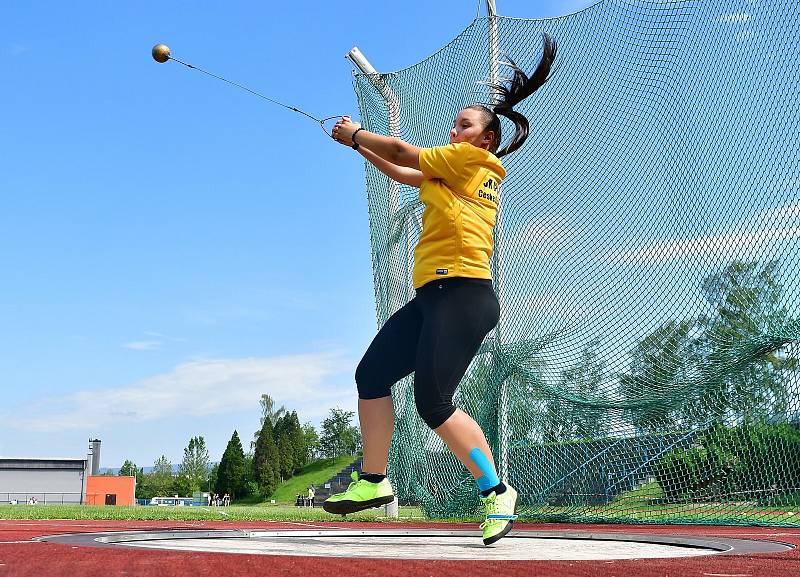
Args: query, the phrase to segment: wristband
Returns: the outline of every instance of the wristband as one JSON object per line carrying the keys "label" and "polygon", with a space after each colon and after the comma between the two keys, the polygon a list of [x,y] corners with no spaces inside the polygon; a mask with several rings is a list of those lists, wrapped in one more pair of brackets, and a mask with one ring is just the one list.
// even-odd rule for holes
{"label": "wristband", "polygon": [[351,139],[353,143],[353,148],[357,149],[358,144],[355,139],[356,134],[364,128],[360,127],[356,130],[355,130],[351,137]]}

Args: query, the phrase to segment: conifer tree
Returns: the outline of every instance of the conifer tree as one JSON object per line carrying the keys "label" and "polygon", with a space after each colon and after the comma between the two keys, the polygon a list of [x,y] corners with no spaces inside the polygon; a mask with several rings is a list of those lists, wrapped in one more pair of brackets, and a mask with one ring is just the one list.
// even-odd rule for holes
{"label": "conifer tree", "polygon": [[263,419],[261,430],[257,433],[253,458],[253,471],[254,477],[259,486],[259,490],[263,497],[267,497],[273,493],[277,486],[280,478],[280,459],[278,449],[274,441],[272,424],[270,419]]}
{"label": "conifer tree", "polygon": [[296,412],[294,410],[290,415],[290,437],[294,453],[293,462],[294,473],[298,471],[307,464],[307,459],[308,449],[306,445],[306,439],[301,426]]}
{"label": "conifer tree", "polygon": [[284,430],[278,442],[278,448],[280,468],[280,476],[282,481],[291,477],[293,472],[293,463],[294,453],[290,438],[287,431]]}
{"label": "conifer tree", "polygon": [[244,490],[245,472],[245,462],[243,448],[237,431],[234,431],[220,461],[217,475],[216,490],[218,494],[229,494],[233,500],[243,495]]}

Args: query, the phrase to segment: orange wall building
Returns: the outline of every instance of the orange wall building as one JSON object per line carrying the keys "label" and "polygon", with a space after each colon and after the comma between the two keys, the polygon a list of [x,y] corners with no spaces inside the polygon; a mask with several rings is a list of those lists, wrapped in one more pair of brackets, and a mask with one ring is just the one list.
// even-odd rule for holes
{"label": "orange wall building", "polygon": [[112,505],[131,506],[135,504],[135,489],[136,481],[134,476],[90,476],[87,478],[86,497],[85,504],[92,505]]}

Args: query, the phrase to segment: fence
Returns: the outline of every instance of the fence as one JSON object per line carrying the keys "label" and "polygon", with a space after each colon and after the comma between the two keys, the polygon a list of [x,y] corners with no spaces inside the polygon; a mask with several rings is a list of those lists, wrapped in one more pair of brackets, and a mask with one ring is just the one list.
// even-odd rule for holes
{"label": "fence", "polygon": [[83,498],[81,493],[53,492],[29,492],[21,491],[19,492],[0,492],[0,503],[13,504],[30,504],[31,499],[35,499],[35,504],[41,505],[70,504],[83,504]]}

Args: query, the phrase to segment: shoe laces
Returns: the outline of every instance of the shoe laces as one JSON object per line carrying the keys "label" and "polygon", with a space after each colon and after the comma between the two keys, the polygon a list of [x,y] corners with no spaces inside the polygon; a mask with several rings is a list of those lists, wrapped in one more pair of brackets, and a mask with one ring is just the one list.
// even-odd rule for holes
{"label": "shoe laces", "polygon": [[496,514],[497,508],[496,494],[493,493],[486,497],[481,498],[485,508],[485,512],[487,517],[483,523],[481,523],[480,528],[482,529],[486,526],[493,523],[496,523],[500,520],[496,519],[488,518],[489,515]]}
{"label": "shoe laces", "polygon": [[349,491],[357,486],[358,484],[361,480],[357,472],[353,471],[351,475],[352,482],[348,485],[348,487],[347,491]]}

